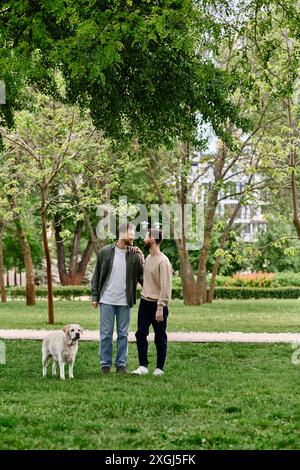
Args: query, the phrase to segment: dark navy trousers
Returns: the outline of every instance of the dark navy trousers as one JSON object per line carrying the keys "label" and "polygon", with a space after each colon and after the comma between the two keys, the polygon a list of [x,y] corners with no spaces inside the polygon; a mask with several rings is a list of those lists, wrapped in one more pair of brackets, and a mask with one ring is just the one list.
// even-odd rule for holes
{"label": "dark navy trousers", "polygon": [[138,328],[135,335],[136,337],[139,361],[140,365],[146,367],[148,366],[148,344],[147,337],[149,333],[149,328],[152,324],[155,336],[155,342],[157,353],[157,368],[163,370],[166,358],[167,350],[167,337],[166,330],[167,326],[168,308],[167,306],[163,307],[163,321],[159,322],[155,319],[155,316],[157,308],[157,302],[153,301],[148,301],[142,298],[140,301],[138,313]]}

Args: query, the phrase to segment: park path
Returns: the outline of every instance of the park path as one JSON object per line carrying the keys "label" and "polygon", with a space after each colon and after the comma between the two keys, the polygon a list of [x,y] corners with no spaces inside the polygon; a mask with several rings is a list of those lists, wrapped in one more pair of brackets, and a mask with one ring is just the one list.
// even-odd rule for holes
{"label": "park path", "polygon": [[[197,343],[220,342],[253,343],[300,343],[300,333],[254,333],[232,332],[168,332],[168,340],[174,342],[192,342]],[[0,329],[0,339],[23,339],[42,340],[50,330],[11,329]],[[90,341],[99,341],[99,331],[91,330],[85,330],[82,336],[81,340]],[[135,342],[135,336],[134,332],[129,332],[129,342]],[[154,337],[153,333],[150,333],[148,339],[153,342]],[[114,334],[114,339],[116,339],[116,334]]]}

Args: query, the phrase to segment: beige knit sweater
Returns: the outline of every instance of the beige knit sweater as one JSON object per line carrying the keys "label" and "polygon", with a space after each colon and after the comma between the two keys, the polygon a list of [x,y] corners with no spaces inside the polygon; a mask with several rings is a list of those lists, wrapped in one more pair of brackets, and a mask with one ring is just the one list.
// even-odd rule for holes
{"label": "beige knit sweater", "polygon": [[161,252],[153,256],[151,254],[147,256],[144,266],[143,285],[141,296],[143,299],[151,301],[157,301],[158,305],[166,306],[171,298],[172,286],[172,267],[168,257]]}

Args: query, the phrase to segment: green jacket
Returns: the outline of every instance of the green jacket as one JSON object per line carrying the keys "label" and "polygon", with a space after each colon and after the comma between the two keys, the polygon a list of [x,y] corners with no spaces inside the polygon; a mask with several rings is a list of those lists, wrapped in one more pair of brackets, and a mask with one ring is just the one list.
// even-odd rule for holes
{"label": "green jacket", "polygon": [[[99,302],[100,299],[107,285],[109,278],[112,269],[115,251],[115,244],[104,246],[98,253],[96,265],[91,282],[92,301]],[[142,286],[143,280],[143,265],[140,257],[138,253],[132,253],[127,247],[126,260],[126,290],[128,306],[130,309],[136,302],[136,291],[138,281]]]}

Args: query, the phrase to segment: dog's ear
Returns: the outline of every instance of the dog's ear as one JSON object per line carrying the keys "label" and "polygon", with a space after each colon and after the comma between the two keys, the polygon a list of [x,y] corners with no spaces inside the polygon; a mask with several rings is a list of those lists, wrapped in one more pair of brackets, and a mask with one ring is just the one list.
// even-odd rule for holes
{"label": "dog's ear", "polygon": [[83,330],[81,326],[80,326],[79,330],[81,333],[82,334],[83,334]]}
{"label": "dog's ear", "polygon": [[63,330],[66,334],[67,333],[69,329],[69,325],[65,325],[63,328]]}

